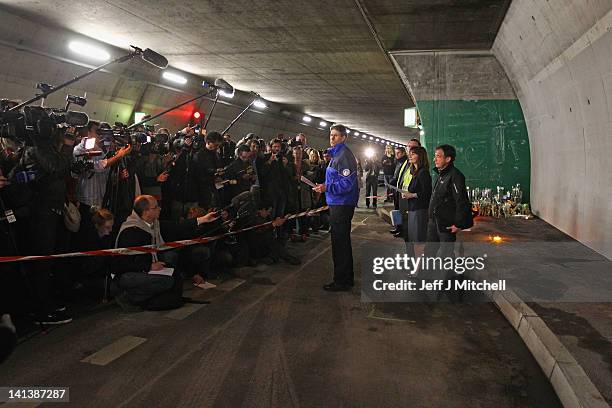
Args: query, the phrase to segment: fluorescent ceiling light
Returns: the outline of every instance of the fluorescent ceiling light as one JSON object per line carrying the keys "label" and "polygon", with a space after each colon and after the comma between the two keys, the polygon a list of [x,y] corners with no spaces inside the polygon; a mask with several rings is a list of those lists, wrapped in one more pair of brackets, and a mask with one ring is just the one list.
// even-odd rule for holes
{"label": "fluorescent ceiling light", "polygon": [[376,142],[380,142],[380,139],[378,138],[375,139]]}
{"label": "fluorescent ceiling light", "polygon": [[85,56],[91,59],[101,61],[106,61],[110,59],[110,54],[103,49],[93,45],[79,41],[71,41],[68,46],[72,51]]}
{"label": "fluorescent ceiling light", "polygon": [[362,135],[362,138],[365,139],[367,138],[367,135],[363,134],[365,135]]}
{"label": "fluorescent ceiling light", "polygon": [[355,136],[359,136],[360,133],[356,131],[353,132]]}
{"label": "fluorescent ceiling light", "polygon": [[328,124],[328,123],[324,121],[320,121],[319,125],[322,127],[326,127]]}
{"label": "fluorescent ceiling light", "polygon": [[264,109],[267,108],[267,105],[263,100],[259,99],[258,99],[252,104],[256,107]]}
{"label": "fluorescent ceiling light", "polygon": [[220,95],[227,98],[233,98],[235,92],[229,93],[226,92],[221,90],[220,92],[219,90],[219,95]]}
{"label": "fluorescent ceiling light", "polygon": [[303,117],[303,121],[309,123],[313,120],[312,119],[311,117],[306,115],[306,116]]}
{"label": "fluorescent ceiling light", "polygon": [[163,78],[169,81],[183,85],[187,83],[187,78],[181,75],[171,72],[164,71],[162,75]]}
{"label": "fluorescent ceiling light", "polygon": [[373,140],[375,139],[371,136],[370,135],[369,140]]}

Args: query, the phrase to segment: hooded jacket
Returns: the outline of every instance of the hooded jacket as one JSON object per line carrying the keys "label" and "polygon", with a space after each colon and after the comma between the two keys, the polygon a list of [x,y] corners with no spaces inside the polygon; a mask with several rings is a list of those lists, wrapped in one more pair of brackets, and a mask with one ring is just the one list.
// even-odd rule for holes
{"label": "hooded jacket", "polygon": [[[151,226],[133,211],[125,222],[121,226],[115,244],[116,249],[117,248],[152,245],[160,246],[165,243],[162,233],[167,239],[174,240],[187,239],[191,238],[197,234],[197,220],[194,218],[178,222],[170,221],[163,221],[155,220]],[[157,253],[145,253],[141,255],[118,256],[114,258],[115,264],[113,272],[120,274],[127,272],[135,272],[148,273],[151,269],[151,264],[157,261]]]}

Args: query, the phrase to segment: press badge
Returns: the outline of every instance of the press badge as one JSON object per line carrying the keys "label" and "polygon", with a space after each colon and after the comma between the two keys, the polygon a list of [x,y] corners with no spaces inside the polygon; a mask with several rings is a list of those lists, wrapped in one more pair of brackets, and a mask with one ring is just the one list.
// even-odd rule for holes
{"label": "press badge", "polygon": [[5,213],[6,218],[8,222],[9,223],[13,223],[17,221],[17,220],[12,210],[6,210]]}

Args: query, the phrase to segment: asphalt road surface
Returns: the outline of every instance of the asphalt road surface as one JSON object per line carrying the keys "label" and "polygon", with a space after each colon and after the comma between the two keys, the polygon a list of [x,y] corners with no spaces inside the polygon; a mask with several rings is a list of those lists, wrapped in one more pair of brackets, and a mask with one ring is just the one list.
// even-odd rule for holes
{"label": "asphalt road surface", "polygon": [[[72,323],[34,337],[22,343],[8,361],[0,367],[0,385],[15,386],[52,385],[70,387],[70,404],[42,404],[46,406],[105,407],[497,407],[556,407],[560,404],[550,384],[518,336],[494,305],[487,303],[461,304],[361,303],[359,280],[351,293],[326,293],[321,287],[330,280],[332,267],[328,233],[314,234],[307,243],[291,244],[292,250],[304,260],[299,268],[283,264],[260,268],[248,277],[226,281],[219,288],[206,291],[190,288],[189,296],[212,299],[211,305],[189,305],[175,311],[125,314],[116,306],[107,305],[78,318]],[[399,242],[388,233],[388,226],[372,212],[360,209],[354,217],[353,244],[357,272],[360,268],[359,254],[367,245]]]}

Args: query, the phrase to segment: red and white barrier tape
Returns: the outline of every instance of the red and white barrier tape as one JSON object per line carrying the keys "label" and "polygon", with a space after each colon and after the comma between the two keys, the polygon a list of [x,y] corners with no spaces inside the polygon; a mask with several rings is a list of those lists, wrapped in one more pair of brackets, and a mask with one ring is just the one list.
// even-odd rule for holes
{"label": "red and white barrier tape", "polygon": [[[138,255],[144,253],[152,253],[199,244],[204,244],[243,232],[264,227],[272,224],[273,220],[268,222],[215,236],[195,238],[186,240],[167,242],[160,246],[151,245],[88,251],[47,255],[17,256],[8,256],[0,257],[0,263],[40,260],[48,260],[60,258],[66,258],[92,256],[111,256]],[[284,219],[287,220],[318,213],[327,210],[329,206],[325,206],[319,208],[285,216]]]}

